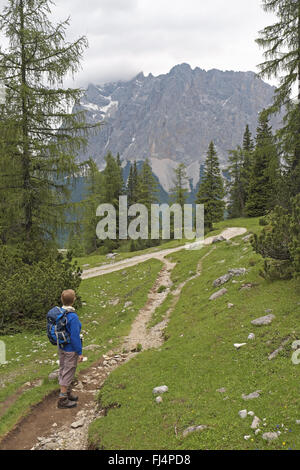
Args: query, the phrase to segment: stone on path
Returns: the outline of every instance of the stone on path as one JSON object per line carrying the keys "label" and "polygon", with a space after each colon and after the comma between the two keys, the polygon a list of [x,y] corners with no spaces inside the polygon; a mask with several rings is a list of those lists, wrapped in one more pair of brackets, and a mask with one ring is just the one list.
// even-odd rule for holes
{"label": "stone on path", "polygon": [[212,241],[212,244],[225,241],[226,239],[221,235],[214,237]]}
{"label": "stone on path", "polygon": [[190,433],[203,431],[207,429],[207,426],[205,425],[201,425],[197,426],[193,426],[189,427],[183,431],[183,437],[185,437],[190,434]]}
{"label": "stone on path", "polygon": [[85,422],[85,419],[83,418],[79,420],[75,422],[74,421],[71,425],[71,428],[76,429],[84,426]]}
{"label": "stone on path", "polygon": [[248,395],[243,394],[242,397],[245,400],[249,400],[257,398],[261,397],[260,396],[261,391],[257,391],[252,393],[251,393]]}
{"label": "stone on path", "polygon": [[153,389],[153,394],[157,394],[164,393],[168,392],[168,387],[164,385],[165,386],[160,386]]}
{"label": "stone on path", "polygon": [[270,314],[256,319],[252,321],[251,322],[252,325],[258,326],[267,325],[271,324],[275,317],[273,314]]}
{"label": "stone on path", "polygon": [[225,288],[222,289],[211,295],[212,296],[208,299],[210,300],[214,300],[226,294],[229,291]]}

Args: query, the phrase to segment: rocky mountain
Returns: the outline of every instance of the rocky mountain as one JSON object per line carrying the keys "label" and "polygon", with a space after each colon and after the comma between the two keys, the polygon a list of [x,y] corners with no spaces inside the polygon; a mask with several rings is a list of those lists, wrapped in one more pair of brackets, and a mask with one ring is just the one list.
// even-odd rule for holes
{"label": "rocky mountain", "polygon": [[[87,118],[90,122],[102,120],[103,125],[100,131],[89,139],[89,144],[86,154],[80,156],[81,161],[92,156],[99,166],[103,168],[104,158],[109,149],[115,156],[119,151],[125,167],[127,161],[150,159],[154,173],[158,178],[164,190],[168,191],[172,184],[173,170],[181,161],[186,164],[191,183],[195,187],[199,179],[200,164],[204,162],[209,142],[214,140],[222,165],[225,165],[229,150],[241,143],[244,130],[247,122],[255,135],[258,113],[272,102],[274,88],[264,82],[252,72],[219,71],[215,69],[207,71],[197,68],[193,69],[187,64],[174,66],[168,74],[158,76],[139,74],[130,81],[110,83],[101,86],[89,85],[80,107],[87,112]],[[279,124],[279,119],[272,124],[276,128]]]}

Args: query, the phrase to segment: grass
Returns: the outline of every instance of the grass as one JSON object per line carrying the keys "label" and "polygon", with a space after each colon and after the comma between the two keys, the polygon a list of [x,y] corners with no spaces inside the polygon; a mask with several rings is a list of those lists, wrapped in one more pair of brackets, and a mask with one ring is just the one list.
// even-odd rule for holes
{"label": "grass", "polygon": [[[108,411],[106,416],[93,422],[88,435],[92,446],[101,449],[162,449],[239,449],[243,450],[286,449],[300,449],[300,432],[296,420],[300,420],[299,401],[299,367],[292,363],[291,342],[300,338],[299,313],[299,282],[295,280],[267,282],[258,275],[263,260],[254,253],[249,243],[243,243],[240,237],[234,240],[239,245],[222,243],[203,260],[203,271],[201,276],[187,283],[173,312],[166,333],[166,341],[160,350],[143,351],[134,359],[118,368],[112,373],[99,393],[99,404]],[[173,279],[178,284],[194,270],[199,260],[208,248],[188,254],[184,251],[171,255],[173,261],[180,261],[177,270],[172,273]],[[237,283],[227,282],[228,293],[215,301],[209,301],[210,295],[217,290],[212,287],[212,281],[234,267],[246,267],[248,272],[245,276],[234,278]],[[251,427],[252,418],[241,419],[237,413],[243,409],[254,412],[262,421],[260,435],[256,436]],[[251,326],[252,319],[265,315],[266,309],[271,309],[276,317],[271,325],[262,327]],[[157,404],[152,393],[153,387],[167,384],[169,391],[163,396],[163,403]],[[274,442],[269,444],[262,439],[261,433],[280,429],[282,435]],[[207,424],[208,429],[200,433],[193,433],[183,439],[183,432],[188,426]],[[291,339],[274,361],[268,361],[268,355],[276,349],[287,336]],[[247,394],[261,389],[261,397],[247,402],[242,399],[242,394]],[[247,228],[255,232],[261,230],[256,221],[250,221]],[[249,290],[240,290],[242,282],[252,283],[256,286]],[[246,346],[237,351],[232,344],[246,342]],[[254,341],[246,339],[252,331],[256,336]],[[225,395],[216,391],[223,387],[227,388]],[[228,308],[228,302],[235,304],[233,308]],[[244,439],[245,434],[251,436],[249,440]],[[244,227],[249,222],[241,220]],[[238,226],[237,221],[233,221],[232,226]],[[113,403],[120,406],[110,408]]]}
{"label": "grass", "polygon": [[[153,285],[161,266],[161,262],[157,260],[151,260],[136,266],[122,271],[83,281],[80,288],[80,292],[84,305],[79,313],[83,325],[84,345],[98,344],[102,347],[95,352],[89,351],[85,354],[89,360],[79,365],[78,369],[81,370],[88,367],[99,358],[99,354],[103,354],[112,348],[120,344],[123,336],[128,334],[132,321],[146,301],[148,292]],[[8,364],[0,366],[0,414],[1,412],[1,403],[8,401],[7,409],[0,419],[0,437],[10,430],[21,417],[27,414],[31,406],[40,401],[51,391],[57,389],[58,385],[48,380],[49,373],[58,368],[56,349],[48,341],[45,331],[33,333],[26,332],[12,336],[2,336],[1,338],[6,344]],[[32,382],[38,379],[43,379],[42,385],[25,391],[19,390],[28,382]],[[119,303],[115,305],[110,304],[109,300],[119,299]],[[129,301],[133,302],[132,306],[124,308],[124,304]]]}

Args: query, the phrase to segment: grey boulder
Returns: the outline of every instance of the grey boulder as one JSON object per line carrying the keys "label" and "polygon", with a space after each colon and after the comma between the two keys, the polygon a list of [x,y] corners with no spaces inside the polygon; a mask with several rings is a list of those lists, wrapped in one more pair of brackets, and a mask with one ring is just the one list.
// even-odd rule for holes
{"label": "grey boulder", "polygon": [[212,296],[208,299],[210,300],[214,300],[226,294],[229,291],[225,288],[224,288],[220,290],[211,295]]}
{"label": "grey boulder", "polygon": [[252,321],[251,322],[252,325],[259,326],[267,325],[271,324],[275,317],[273,314],[270,314],[256,319]]}

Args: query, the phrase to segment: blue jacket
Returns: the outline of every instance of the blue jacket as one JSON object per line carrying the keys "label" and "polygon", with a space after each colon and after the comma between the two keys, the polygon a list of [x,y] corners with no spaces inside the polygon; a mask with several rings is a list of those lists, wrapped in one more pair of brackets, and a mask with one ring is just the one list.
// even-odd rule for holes
{"label": "blue jacket", "polygon": [[82,345],[80,336],[81,328],[81,323],[79,320],[78,315],[74,312],[69,312],[67,315],[67,322],[66,329],[67,331],[70,335],[71,343],[67,344],[64,348],[60,348],[67,352],[75,352],[79,355],[82,355]]}

